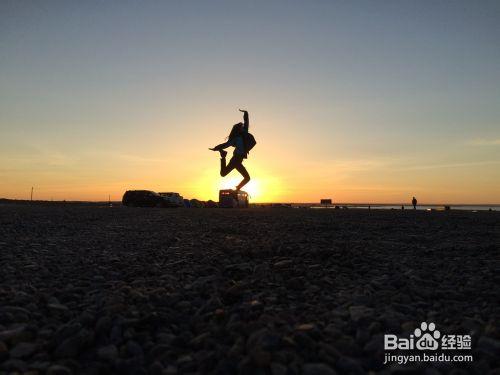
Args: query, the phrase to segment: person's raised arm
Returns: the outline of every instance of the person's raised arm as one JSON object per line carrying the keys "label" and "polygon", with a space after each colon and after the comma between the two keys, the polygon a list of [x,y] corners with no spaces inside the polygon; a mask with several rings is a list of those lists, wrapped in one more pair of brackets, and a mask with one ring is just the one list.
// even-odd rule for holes
{"label": "person's raised arm", "polygon": [[249,116],[247,111],[239,109],[240,112],[243,112],[244,122],[244,131],[247,132],[248,132],[249,126]]}

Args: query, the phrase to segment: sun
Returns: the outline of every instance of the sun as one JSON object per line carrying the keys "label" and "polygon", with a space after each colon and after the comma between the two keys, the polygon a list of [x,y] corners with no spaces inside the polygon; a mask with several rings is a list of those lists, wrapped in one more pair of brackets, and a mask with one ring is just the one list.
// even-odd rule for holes
{"label": "sun", "polygon": [[[258,179],[252,179],[241,189],[246,192],[250,195],[250,199],[254,200],[260,198],[260,194],[259,183]],[[220,180],[219,185],[219,190],[226,189],[234,189],[240,182],[242,178],[234,177],[230,177],[228,178],[224,178]]]}
{"label": "sun", "polygon": [[[250,195],[250,203],[256,203],[277,202],[281,200],[281,197],[286,190],[283,185],[283,182],[273,173],[265,169],[258,166],[252,166],[251,171],[251,180],[241,189]],[[229,176],[222,177],[207,168],[200,176],[197,176],[197,180],[191,182],[190,184],[194,188],[188,193],[192,196],[198,197],[204,200],[212,199],[213,200],[218,200],[219,194],[219,190],[234,189],[241,181],[243,177],[236,172]]]}

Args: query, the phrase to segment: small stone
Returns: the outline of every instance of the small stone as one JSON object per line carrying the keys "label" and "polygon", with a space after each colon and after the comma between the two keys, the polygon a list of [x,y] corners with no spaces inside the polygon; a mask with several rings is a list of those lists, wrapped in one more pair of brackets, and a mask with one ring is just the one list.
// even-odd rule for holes
{"label": "small stone", "polygon": [[51,363],[47,361],[34,361],[36,362],[31,362],[29,366],[31,370],[36,370],[42,373],[46,373]]}
{"label": "small stone", "polygon": [[191,303],[188,301],[184,300],[177,303],[175,307],[180,310],[189,310],[191,307]]}
{"label": "small stone", "polygon": [[304,279],[301,277],[293,277],[295,278],[291,278],[286,281],[286,286],[288,289],[295,290],[302,290],[304,287]]}
{"label": "small stone", "polygon": [[191,355],[184,355],[180,357],[179,357],[177,361],[177,364],[181,365],[182,364],[189,363],[193,361],[193,357],[192,359]]}
{"label": "small stone", "polygon": [[370,339],[370,335],[368,331],[368,330],[362,328],[358,328],[356,332],[356,342],[359,344],[365,344]]}
{"label": "small stone", "polygon": [[36,351],[37,347],[36,345],[32,343],[23,342],[18,344],[9,352],[9,353],[12,358],[27,358],[29,357]]}
{"label": "small stone", "polygon": [[287,367],[279,363],[273,362],[270,366],[272,374],[273,375],[286,375],[287,373]]}
{"label": "small stone", "polygon": [[330,357],[336,359],[340,357],[341,356],[339,351],[333,346],[327,343],[321,342],[319,345],[320,348]]}
{"label": "small stone", "polygon": [[336,365],[338,369],[342,370],[342,373],[346,373],[355,375],[360,374],[360,375],[365,374],[365,372],[362,367],[355,359],[347,357],[342,357],[338,360],[337,365]]}
{"label": "small stone", "polygon": [[252,352],[251,356],[254,364],[258,367],[266,367],[270,365],[271,361],[271,355],[269,352],[261,350],[257,350]]}
{"label": "small stone", "polygon": [[325,364],[321,363],[307,363],[309,364],[304,364],[302,367],[302,374],[307,375],[336,375],[336,372],[329,366]]}
{"label": "small stone", "polygon": [[55,303],[52,303],[47,305],[47,307],[53,312],[59,313],[61,312],[65,312],[69,310],[67,306],[60,304]]}
{"label": "small stone", "polygon": [[201,345],[209,336],[210,338],[210,332],[207,332],[203,333],[194,338],[190,341],[190,345],[197,346]]}
{"label": "small stone", "polygon": [[300,331],[309,331],[314,329],[315,328],[314,324],[308,323],[304,324],[302,324],[297,326],[296,329]]}
{"label": "small stone", "polygon": [[353,306],[349,307],[349,311],[351,319],[356,323],[367,320],[372,317],[373,313],[373,309],[361,305],[359,306]]}
{"label": "small stone", "polygon": [[288,259],[286,260],[282,260],[275,263],[274,264],[273,266],[277,268],[283,268],[289,266],[293,264],[293,261]]}
{"label": "small stone", "polygon": [[9,357],[8,349],[7,345],[2,341],[0,341],[0,362],[4,360]]}
{"label": "small stone", "polygon": [[106,315],[98,319],[98,320],[95,326],[95,331],[96,335],[106,335],[109,331],[111,327],[112,322],[110,317]]}
{"label": "small stone", "polygon": [[176,367],[172,365],[169,365],[163,370],[162,375],[174,375],[178,374],[178,371]]}
{"label": "small stone", "polygon": [[236,358],[240,356],[244,353],[244,340],[242,337],[238,337],[235,341],[232,347],[229,349],[228,354],[229,357]]}
{"label": "small stone", "polygon": [[107,345],[109,346],[105,346],[98,349],[98,357],[104,360],[108,361],[112,361],[118,357],[118,350],[116,346],[114,345]]}
{"label": "small stone", "polygon": [[154,361],[149,368],[149,373],[152,375],[162,375],[163,369],[163,367],[161,363],[157,361]]}
{"label": "small stone", "polygon": [[236,283],[224,291],[224,298],[228,303],[232,303],[235,302],[240,299],[243,292],[243,287],[240,283]]}
{"label": "small stone", "polygon": [[311,338],[311,336],[303,331],[298,331],[295,335],[294,337],[294,341],[300,346],[308,348],[312,350],[314,350],[316,345],[316,341]]}
{"label": "small stone", "polygon": [[377,321],[376,321],[374,322],[373,322],[369,325],[368,329],[371,335],[372,334],[378,333],[381,331],[382,327],[381,323]]}
{"label": "small stone", "polygon": [[372,336],[370,340],[365,344],[364,349],[366,352],[373,353],[383,351],[384,345],[383,347],[384,337],[382,334],[377,334],[373,336]]}
{"label": "small stone", "polygon": [[27,341],[27,339],[31,336],[26,328],[26,326],[22,326],[11,329],[0,331],[0,341],[12,342],[16,342]]}
{"label": "small stone", "polygon": [[27,364],[23,360],[17,359],[10,359],[2,363],[1,367],[3,370],[12,371],[10,372],[18,371],[23,372],[23,373],[27,371]]}
{"label": "small stone", "polygon": [[410,322],[405,322],[401,324],[401,328],[402,332],[408,332],[412,333],[416,326],[414,322],[412,322],[408,321]]}
{"label": "small stone", "polygon": [[154,359],[158,359],[165,355],[169,351],[171,347],[170,345],[162,344],[158,344],[151,348],[151,349],[149,352],[149,356]]}
{"label": "small stone", "polygon": [[132,340],[128,341],[126,346],[127,352],[130,356],[135,357],[142,357],[144,354],[144,352],[141,346],[136,342]]}
{"label": "small stone", "polygon": [[60,304],[60,302],[55,296],[52,296],[48,299],[47,303],[50,304]]}
{"label": "small stone", "polygon": [[72,372],[68,367],[60,365],[51,365],[47,370],[47,375],[70,375],[73,373]]}
{"label": "small stone", "polygon": [[77,357],[79,353],[81,348],[85,344],[88,333],[86,330],[82,330],[77,334],[64,340],[59,346],[55,349],[54,354],[56,358],[72,358]]}
{"label": "small stone", "polygon": [[497,356],[500,352],[500,340],[496,340],[485,336],[481,336],[483,337],[480,337],[477,343],[477,347],[482,350],[494,356]]}

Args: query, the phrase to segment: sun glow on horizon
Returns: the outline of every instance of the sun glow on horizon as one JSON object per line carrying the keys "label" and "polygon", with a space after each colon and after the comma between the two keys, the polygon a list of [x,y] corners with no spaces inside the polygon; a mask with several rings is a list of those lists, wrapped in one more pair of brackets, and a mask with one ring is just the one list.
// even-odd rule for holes
{"label": "sun glow on horizon", "polygon": [[[251,203],[268,203],[282,200],[283,191],[281,180],[272,171],[263,169],[256,164],[247,166],[251,176],[251,180],[241,189],[249,194]],[[207,169],[196,180],[186,181],[188,186],[189,184],[194,188],[186,195],[198,197],[203,200],[218,200],[219,190],[228,189],[234,189],[241,181],[243,177],[236,171],[232,171],[228,176],[222,177],[212,169]]]}

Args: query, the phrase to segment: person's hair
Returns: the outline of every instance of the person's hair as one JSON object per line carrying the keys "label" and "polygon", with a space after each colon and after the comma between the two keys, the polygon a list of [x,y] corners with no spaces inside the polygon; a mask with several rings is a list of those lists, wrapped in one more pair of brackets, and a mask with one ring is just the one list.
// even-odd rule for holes
{"label": "person's hair", "polygon": [[233,126],[230,133],[228,137],[228,140],[231,141],[234,137],[238,136],[241,132],[242,131],[243,123],[242,124],[241,122],[234,125]]}

